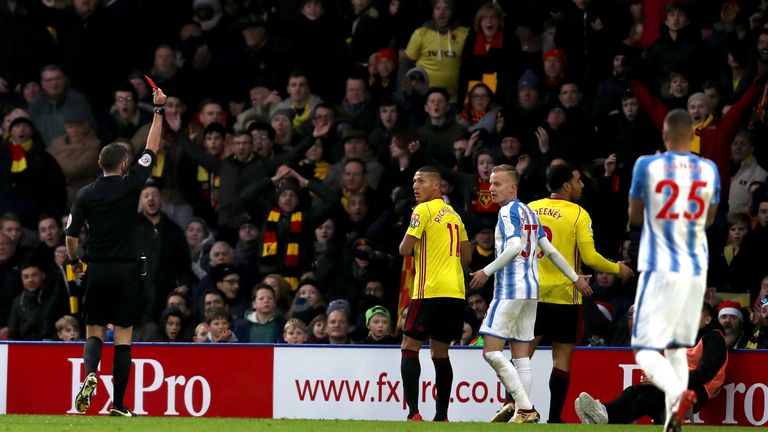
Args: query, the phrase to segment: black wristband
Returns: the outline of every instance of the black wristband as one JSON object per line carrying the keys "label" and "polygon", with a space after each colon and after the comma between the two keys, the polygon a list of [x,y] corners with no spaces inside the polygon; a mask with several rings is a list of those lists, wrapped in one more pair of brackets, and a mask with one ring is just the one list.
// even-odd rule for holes
{"label": "black wristband", "polygon": [[160,115],[164,115],[164,107],[162,106],[156,106],[154,109],[154,113]]}
{"label": "black wristband", "polygon": [[164,107],[165,103],[161,104],[154,104],[155,109],[156,108],[160,108]]}

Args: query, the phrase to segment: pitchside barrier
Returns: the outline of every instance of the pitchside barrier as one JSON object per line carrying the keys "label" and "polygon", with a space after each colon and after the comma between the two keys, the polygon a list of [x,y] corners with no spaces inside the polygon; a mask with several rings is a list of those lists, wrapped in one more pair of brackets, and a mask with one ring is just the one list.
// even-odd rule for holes
{"label": "pitchside barrier", "polygon": [[[127,405],[139,415],[330,419],[404,420],[406,414],[400,371],[400,350],[396,347],[346,347],[237,344],[135,344],[133,351],[133,368],[126,398]],[[39,343],[5,342],[0,345],[0,413],[19,414],[75,414],[74,397],[84,377],[81,343]],[[762,426],[768,422],[768,351],[730,352],[725,384],[719,393],[695,419],[698,424]],[[563,417],[566,422],[578,422],[571,403],[582,390],[601,400],[611,400],[625,387],[638,382],[641,373],[629,349],[582,348],[575,350],[572,365],[570,390]],[[487,421],[499,407],[504,395],[503,388],[477,348],[458,347],[450,350],[454,379],[449,417],[453,421]],[[533,378],[532,401],[546,420],[548,412],[548,381],[552,363],[550,350],[543,348],[532,358]],[[97,390],[88,415],[107,415],[113,389],[111,371],[113,349],[106,345]],[[428,350],[421,350],[420,410],[426,419],[434,414],[434,373]]]}

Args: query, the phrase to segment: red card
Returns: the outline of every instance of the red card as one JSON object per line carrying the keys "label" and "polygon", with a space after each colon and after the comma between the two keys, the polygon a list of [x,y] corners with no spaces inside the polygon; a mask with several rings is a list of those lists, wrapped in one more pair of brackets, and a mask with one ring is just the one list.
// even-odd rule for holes
{"label": "red card", "polygon": [[145,77],[148,82],[153,89],[156,89],[157,87],[156,85],[150,77],[145,75]]}

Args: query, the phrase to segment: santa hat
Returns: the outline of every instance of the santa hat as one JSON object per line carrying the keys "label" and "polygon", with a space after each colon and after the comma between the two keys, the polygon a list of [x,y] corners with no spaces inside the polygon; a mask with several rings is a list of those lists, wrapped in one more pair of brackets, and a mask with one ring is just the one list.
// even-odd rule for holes
{"label": "santa hat", "polygon": [[612,317],[613,305],[607,302],[603,301],[596,301],[595,304],[600,312],[601,312],[608,321],[612,321],[613,319]]}
{"label": "santa hat", "polygon": [[718,318],[724,315],[731,315],[736,316],[739,320],[743,322],[743,314],[741,310],[741,306],[738,302],[734,301],[724,301],[717,307],[718,313]]}
{"label": "santa hat", "polygon": [[390,48],[382,50],[375,54],[375,60],[377,61],[382,58],[386,58],[390,60],[393,64],[396,69],[398,65],[398,57],[396,51]]}

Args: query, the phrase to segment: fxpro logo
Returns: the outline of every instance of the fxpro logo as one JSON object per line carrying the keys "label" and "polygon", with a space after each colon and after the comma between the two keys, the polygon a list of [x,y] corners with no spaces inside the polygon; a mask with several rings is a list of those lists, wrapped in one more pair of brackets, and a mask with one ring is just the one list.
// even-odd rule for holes
{"label": "fxpro logo", "polygon": [[[189,414],[196,417],[205,415],[210,406],[211,398],[211,390],[210,385],[204,377],[198,376],[187,377],[174,375],[166,377],[161,363],[153,359],[133,359],[134,373],[134,397],[133,410],[136,414],[143,415],[148,414],[144,406],[144,395],[158,391],[166,393],[166,401],[164,415],[171,416],[179,415],[177,406],[177,388],[183,391],[183,406]],[[71,396],[71,405],[67,413],[72,414],[78,413],[75,407],[75,397],[83,381],[83,358],[67,358],[72,367]],[[112,375],[99,375],[102,386],[97,387],[97,392],[103,388],[108,392],[108,399],[104,406],[99,410],[99,414],[108,414],[111,406],[114,392]],[[149,375],[154,377],[150,382],[146,382]],[[193,402],[200,401],[198,406]]]}

